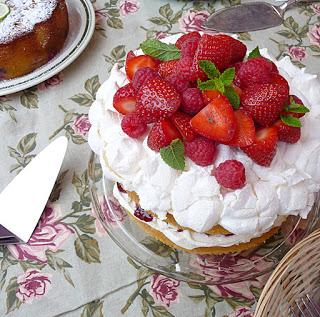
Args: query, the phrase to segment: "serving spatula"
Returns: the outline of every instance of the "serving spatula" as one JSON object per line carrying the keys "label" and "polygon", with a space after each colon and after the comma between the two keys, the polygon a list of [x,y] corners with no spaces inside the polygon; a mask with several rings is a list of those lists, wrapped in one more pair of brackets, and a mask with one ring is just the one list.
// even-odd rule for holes
{"label": "serving spatula", "polygon": [[265,2],[251,2],[242,4],[219,10],[213,14],[204,22],[203,26],[204,28],[220,32],[233,33],[237,33],[253,31],[274,27],[280,25],[283,21],[286,10],[297,3],[304,2],[311,3],[317,1],[311,0],[289,0],[280,5],[275,5]]}

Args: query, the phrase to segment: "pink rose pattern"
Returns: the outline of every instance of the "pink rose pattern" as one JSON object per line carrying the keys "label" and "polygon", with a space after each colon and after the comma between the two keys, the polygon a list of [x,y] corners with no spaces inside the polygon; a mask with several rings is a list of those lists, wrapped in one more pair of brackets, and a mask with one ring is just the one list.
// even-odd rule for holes
{"label": "pink rose pattern", "polygon": [[310,41],[310,43],[315,45],[320,46],[320,23],[316,23],[309,32],[308,34]]}
{"label": "pink rose pattern", "polygon": [[183,32],[202,31],[203,29],[202,25],[204,21],[208,18],[210,14],[206,11],[199,11],[189,10],[179,21],[180,26],[180,30]]}
{"label": "pink rose pattern", "polygon": [[38,300],[45,296],[49,291],[51,287],[51,274],[43,273],[36,269],[27,269],[22,275],[18,276],[17,280],[18,288],[16,294],[17,297],[21,302],[31,304],[34,300]]}
{"label": "pink rose pattern", "polygon": [[247,307],[237,307],[235,311],[228,315],[228,317],[254,317],[254,311],[253,311]]}
{"label": "pink rose pattern", "polygon": [[39,90],[44,90],[58,85],[62,83],[63,79],[62,78],[62,74],[60,73],[56,75],[39,84],[38,87]]}
{"label": "pink rose pattern", "polygon": [[77,117],[76,118],[72,125],[72,128],[75,132],[76,133],[83,136],[86,136],[89,131],[91,127],[91,125],[87,115],[81,115]]}
{"label": "pink rose pattern", "polygon": [[171,303],[176,302],[178,299],[179,295],[178,288],[180,284],[180,282],[165,276],[158,274],[153,274],[151,278],[151,286],[150,293],[154,300],[165,306],[169,307]]}
{"label": "pink rose pattern", "polygon": [[54,252],[58,251],[69,237],[74,234],[74,230],[69,227],[63,223],[58,220],[59,212],[58,214],[59,207],[52,205],[47,205],[47,206],[32,236],[27,244],[8,245],[8,248],[14,257],[19,260],[26,260],[33,261],[41,263],[47,263],[47,258],[45,254],[46,250],[50,250]]}
{"label": "pink rose pattern", "polygon": [[311,6],[311,7],[316,14],[319,15],[320,15],[320,3],[316,3]]}
{"label": "pink rose pattern", "polygon": [[130,14],[132,14],[138,11],[140,7],[140,5],[138,1],[134,0],[121,0],[118,5],[120,10],[121,15],[126,16]]}
{"label": "pink rose pattern", "polygon": [[306,49],[304,47],[290,46],[288,51],[290,56],[294,59],[297,60],[301,61],[305,59],[307,56]]}

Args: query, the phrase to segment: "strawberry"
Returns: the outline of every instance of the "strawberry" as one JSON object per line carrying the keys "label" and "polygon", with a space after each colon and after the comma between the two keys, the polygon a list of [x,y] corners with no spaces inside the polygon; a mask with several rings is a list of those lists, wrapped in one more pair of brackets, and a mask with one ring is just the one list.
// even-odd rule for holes
{"label": "strawberry", "polygon": [[128,84],[118,89],[113,98],[113,107],[119,112],[124,115],[130,113],[134,112],[136,109],[136,101],[135,92],[131,83]]}
{"label": "strawberry", "polygon": [[272,83],[266,84],[258,84],[252,85],[244,89],[241,95],[241,103],[246,112],[251,115],[255,122],[262,126],[267,126],[271,125],[278,120],[286,102],[288,98],[288,91],[280,85]]}
{"label": "strawberry", "polygon": [[278,74],[274,74],[272,78],[272,83],[278,85],[278,89],[280,93],[287,96],[287,103],[289,100],[289,89],[290,91],[289,85],[286,79],[280,75]]}
{"label": "strawberry", "polygon": [[278,138],[278,128],[274,127],[268,127],[258,130],[256,133],[255,141],[249,146],[241,148],[253,161],[262,166],[269,167],[276,153],[277,144]]}
{"label": "strawberry", "polygon": [[183,44],[187,42],[191,39],[196,39],[200,40],[201,36],[198,32],[191,32],[183,35],[176,41],[175,46],[180,49],[181,49]]}
{"label": "strawberry", "polygon": [[236,121],[236,128],[235,133],[233,138],[229,143],[228,141],[228,145],[233,146],[245,147],[250,145],[254,142],[255,138],[255,129],[254,122],[251,117],[246,114],[243,110],[238,110],[234,112],[234,113]]}
{"label": "strawberry", "polygon": [[196,134],[191,127],[190,122],[190,121],[192,117],[184,113],[180,112],[176,112],[171,116],[171,120],[182,136],[184,140],[188,141],[189,142],[193,140],[196,136]]}
{"label": "strawberry", "polygon": [[127,61],[137,56],[135,54],[133,51],[130,51],[127,53],[126,60]]}
{"label": "strawberry", "polygon": [[279,141],[281,141],[292,144],[298,142],[301,136],[301,128],[299,127],[294,127],[286,125],[285,123],[280,120],[278,120],[275,124],[274,126],[278,129],[278,133]]}
{"label": "strawberry", "polygon": [[161,77],[162,76],[164,78],[169,76],[174,73],[175,73],[178,61],[179,60],[169,60],[171,61],[167,61],[160,63],[158,71]]}
{"label": "strawberry", "polygon": [[216,36],[220,41],[224,41],[226,46],[230,46],[231,48],[231,58],[230,63],[235,63],[243,61],[247,51],[247,48],[242,42],[227,35],[221,34],[216,35]]}
{"label": "strawberry", "polygon": [[206,90],[202,91],[202,93],[203,99],[205,103],[205,104],[209,104],[211,101],[212,100],[216,98],[220,95],[220,92],[217,90]]}
{"label": "strawberry", "polygon": [[181,138],[181,136],[179,132],[168,118],[166,118],[155,123],[151,129],[148,136],[147,143],[149,147],[150,148],[155,151],[160,151],[160,149],[164,147],[169,145],[173,140]]}
{"label": "strawberry", "polygon": [[[281,114],[285,116],[290,116],[290,115],[294,117],[299,118],[303,117],[306,113],[298,113],[287,111],[283,111]],[[301,105],[305,106],[304,105],[301,99],[298,97],[294,95],[290,95],[292,96],[289,96],[289,102],[286,104],[289,105],[290,103],[290,98],[292,98],[295,103]]]}
{"label": "strawberry", "polygon": [[200,80],[205,80],[206,76],[199,66],[199,60],[208,60],[214,63],[217,68],[221,71],[225,70],[231,63],[232,58],[231,53],[231,46],[225,43],[227,42],[221,40],[218,35],[212,35],[204,34],[200,40],[198,47],[195,53],[193,64],[191,70],[193,76],[193,80],[202,79]]}
{"label": "strawberry", "polygon": [[133,57],[131,58],[126,60],[126,63],[125,68],[127,76],[129,80],[132,80],[136,71],[141,68],[148,67],[152,69],[157,70],[158,68],[158,61],[147,55],[142,55],[140,56]]}
{"label": "strawberry", "polygon": [[182,44],[181,51],[181,56],[184,57],[188,56],[193,58],[194,56],[200,41],[200,38],[190,38],[190,39],[186,41]]}
{"label": "strawberry", "polygon": [[236,121],[232,106],[226,97],[222,95],[218,96],[220,97],[214,99],[205,107],[197,114],[191,119],[191,125],[195,132],[210,139],[221,142],[230,142],[234,135],[236,128]]}
{"label": "strawberry", "polygon": [[150,79],[157,77],[159,77],[158,73],[154,70],[148,67],[144,67],[137,70],[134,75],[132,82],[132,85],[136,93],[140,90],[140,88],[146,84]]}
{"label": "strawberry", "polygon": [[255,57],[257,58],[252,58],[243,63],[237,73],[237,78],[239,78],[241,85],[241,87],[245,87],[249,86],[253,84],[257,84],[270,83],[272,80],[272,71],[273,67],[272,63],[268,60],[262,57]]}
{"label": "strawberry", "polygon": [[160,78],[153,78],[148,81],[139,91],[137,94],[137,99],[136,110],[138,115],[145,120],[146,123],[151,123],[170,116],[177,111],[180,105],[181,101],[179,94],[173,86],[166,81]]}

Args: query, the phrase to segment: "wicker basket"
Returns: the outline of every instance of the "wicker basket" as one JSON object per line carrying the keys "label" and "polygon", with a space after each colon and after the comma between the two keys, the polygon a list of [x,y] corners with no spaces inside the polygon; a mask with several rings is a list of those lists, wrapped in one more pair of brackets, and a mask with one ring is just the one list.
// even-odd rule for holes
{"label": "wicker basket", "polygon": [[312,294],[316,288],[320,286],[320,228],[292,248],[282,260],[276,269],[270,277],[260,297],[255,313],[255,317],[285,317],[290,316],[289,307],[293,305],[296,300],[307,294]]}

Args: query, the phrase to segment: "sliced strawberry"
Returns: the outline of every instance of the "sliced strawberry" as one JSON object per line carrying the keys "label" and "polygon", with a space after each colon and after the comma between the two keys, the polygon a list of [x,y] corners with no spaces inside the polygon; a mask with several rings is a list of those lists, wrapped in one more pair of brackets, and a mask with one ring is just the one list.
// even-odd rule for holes
{"label": "sliced strawberry", "polygon": [[205,104],[209,104],[211,101],[212,100],[220,96],[220,92],[217,90],[204,90],[203,92],[202,90],[203,99],[205,103]]}
{"label": "sliced strawberry", "polygon": [[241,147],[245,147],[250,145],[254,142],[255,138],[255,128],[253,119],[249,116],[242,110],[238,110],[234,112],[234,113],[236,121],[236,128],[235,133],[233,138],[229,143],[228,141],[228,145]]}
{"label": "sliced strawberry", "polygon": [[176,112],[171,116],[171,120],[175,126],[179,131],[183,138],[185,140],[189,142],[193,140],[196,136],[196,134],[193,130],[191,126],[190,121],[192,117],[184,113],[180,112]]}
{"label": "sliced strawberry", "polygon": [[262,166],[269,167],[276,153],[278,137],[278,128],[274,127],[268,127],[261,129],[256,132],[256,137],[254,142],[249,146],[241,148],[253,161]]}
{"label": "sliced strawberry", "polygon": [[132,85],[130,83],[118,89],[113,98],[113,107],[119,112],[124,115],[130,113],[134,112],[136,109],[136,101],[135,92]]}
{"label": "sliced strawberry", "polygon": [[132,58],[126,60],[126,64],[125,67],[127,76],[129,80],[132,80],[136,71],[141,68],[148,67],[152,69],[157,70],[158,68],[158,61],[149,56],[145,55],[141,55],[141,56],[132,57]]}
{"label": "sliced strawberry", "polygon": [[249,113],[256,123],[262,126],[267,126],[271,125],[278,120],[286,102],[287,102],[288,98],[288,91],[281,85],[273,83],[267,84],[258,84],[252,85],[244,89],[241,95],[241,103],[247,113]]}
{"label": "sliced strawberry", "polygon": [[135,54],[133,51],[130,51],[127,53],[126,60],[127,61],[137,56]]}
{"label": "sliced strawberry", "polygon": [[164,79],[165,78],[169,76],[174,73],[175,73],[177,65],[177,64],[179,60],[169,60],[171,61],[166,61],[161,63],[159,66],[158,73],[159,71],[160,77],[161,75]]}
{"label": "sliced strawberry", "polygon": [[193,64],[191,70],[193,76],[193,80],[201,79],[202,80],[206,79],[206,76],[199,66],[199,60],[208,60],[214,63],[217,68],[221,71],[225,70],[231,63],[232,58],[231,47],[224,41],[222,41],[218,35],[212,35],[204,34],[200,40],[199,44],[195,53]]}
{"label": "sliced strawberry", "polygon": [[274,126],[278,129],[278,135],[279,141],[281,141],[292,144],[298,142],[301,136],[301,128],[299,127],[295,127],[289,126],[284,123],[280,120],[278,120],[275,124]]}
{"label": "sliced strawberry", "polygon": [[155,123],[151,129],[148,136],[147,143],[149,147],[150,148],[155,151],[160,151],[160,149],[164,147],[169,145],[173,140],[181,138],[181,136],[179,132],[173,124],[169,119],[164,119]]}
{"label": "sliced strawberry", "polygon": [[229,142],[234,136],[236,128],[236,121],[232,106],[228,100],[225,96],[220,95],[219,97],[214,99],[205,107],[197,114],[191,119],[191,125],[194,130],[199,134],[213,140],[221,142]]}
{"label": "sliced strawberry", "polygon": [[200,33],[196,32],[191,32],[183,35],[176,41],[175,46],[180,49],[181,49],[183,44],[191,39],[196,39],[200,40],[201,36]]}
{"label": "sliced strawberry", "polygon": [[170,116],[177,111],[181,103],[181,99],[179,94],[176,90],[171,84],[164,80],[160,78],[153,78],[148,81],[144,86],[142,86],[137,94],[137,101],[136,110],[138,115],[145,120],[146,123],[151,123]]}

